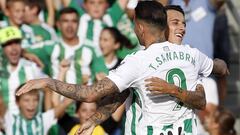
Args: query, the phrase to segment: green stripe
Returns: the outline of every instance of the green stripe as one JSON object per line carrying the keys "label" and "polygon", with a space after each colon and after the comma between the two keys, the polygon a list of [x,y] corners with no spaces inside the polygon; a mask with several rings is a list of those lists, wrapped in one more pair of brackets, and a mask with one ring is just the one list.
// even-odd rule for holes
{"label": "green stripe", "polygon": [[126,119],[126,111],[124,111],[124,113],[122,117],[122,125],[121,123],[122,127],[122,134],[120,135],[124,135],[125,133]]}
{"label": "green stripe", "polygon": [[20,122],[19,126],[20,130],[20,135],[24,135],[23,126],[23,119],[20,115]]}
{"label": "green stripe", "polygon": [[94,24],[93,20],[90,20],[88,23],[87,35],[87,39],[92,40],[93,40],[93,30]]}
{"label": "green stripe", "polygon": [[135,107],[136,101],[136,96],[133,92],[132,103],[132,117],[131,130],[132,135],[136,135],[136,122],[135,124],[136,120],[136,105]]}
{"label": "green stripe", "polygon": [[41,128],[42,126],[41,130],[42,134],[41,135],[45,134],[44,133],[44,127],[43,122],[44,124],[42,114],[40,114],[41,122]]}
{"label": "green stripe", "polygon": [[[60,66],[60,62],[65,58],[65,50],[62,44],[59,44],[60,49],[60,53],[58,57],[59,63]],[[66,82],[66,76],[64,79],[64,82]]]}
{"label": "green stripe", "polygon": [[6,77],[2,78],[1,78],[2,92],[3,101],[7,104],[9,103],[9,89],[8,82],[8,78],[4,78]]}
{"label": "green stripe", "polygon": [[184,131],[187,133],[192,133],[192,119],[188,119],[184,120]]}
{"label": "green stripe", "polygon": [[12,132],[14,135],[16,134],[16,129],[17,131],[16,127],[17,121],[17,116],[15,115],[13,115],[14,119],[13,125]]}
{"label": "green stripe", "polygon": [[27,134],[29,135],[33,135],[32,126],[32,121],[30,120],[31,121],[26,121],[27,127]]}
{"label": "green stripe", "polygon": [[[39,126],[38,122],[37,117],[34,118],[35,128],[39,129],[38,128],[38,124]],[[39,132],[34,132],[37,134],[35,135],[39,135]]]}
{"label": "green stripe", "polygon": [[77,84],[81,84],[82,82],[82,78],[81,65],[80,66],[81,63],[80,62],[82,58],[82,52],[83,48],[81,46],[81,48],[75,51],[74,66],[75,66],[76,78],[77,79],[76,82]]}
{"label": "green stripe", "polygon": [[173,129],[173,124],[169,124],[171,125],[164,125],[162,129],[164,131],[166,131],[168,129]]}
{"label": "green stripe", "polygon": [[20,85],[26,82],[26,75],[25,71],[23,67],[22,66],[18,74]]}
{"label": "green stripe", "polygon": [[153,135],[153,127],[151,126],[147,126],[147,135]]}

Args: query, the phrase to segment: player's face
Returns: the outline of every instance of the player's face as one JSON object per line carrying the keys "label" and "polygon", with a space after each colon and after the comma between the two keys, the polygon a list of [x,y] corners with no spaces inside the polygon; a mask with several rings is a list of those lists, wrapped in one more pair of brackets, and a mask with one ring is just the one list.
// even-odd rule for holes
{"label": "player's face", "polygon": [[89,103],[83,102],[78,110],[78,115],[80,120],[80,124],[84,123],[89,118],[96,112],[97,107],[95,103]]}
{"label": "player's face", "polygon": [[74,13],[67,13],[69,14],[65,14],[61,15],[60,19],[58,23],[58,27],[60,30],[62,34],[62,36],[65,40],[65,38],[68,39],[72,39],[76,37],[77,35],[79,21],[78,23],[78,16]]}
{"label": "player's face", "polygon": [[84,2],[84,7],[87,12],[92,18],[97,19],[101,19],[105,13],[107,9],[108,5],[107,1],[105,0],[86,0],[85,4]]}
{"label": "player's face", "polygon": [[20,41],[16,42],[11,42],[4,46],[3,48],[4,54],[7,58],[9,63],[12,65],[16,66],[18,63],[21,56],[21,52],[22,52]]}
{"label": "player's face", "polygon": [[119,43],[116,43],[114,38],[108,30],[104,30],[101,32],[100,39],[100,47],[102,51],[103,55],[104,56],[108,56],[110,54],[115,53],[116,50],[120,47]]}
{"label": "player's face", "polygon": [[33,22],[34,17],[33,16],[35,15],[34,10],[29,7],[30,6],[25,6],[24,22],[26,23],[29,24],[32,22]]}
{"label": "player's face", "polygon": [[7,10],[7,15],[12,22],[13,23],[18,26],[21,26],[19,25],[23,24],[24,14],[25,10],[25,6],[23,2],[17,1],[19,2],[16,2],[12,3],[8,9]]}
{"label": "player's face", "polygon": [[18,104],[21,114],[27,119],[32,119],[35,115],[36,114],[39,101],[38,95],[36,94],[25,94],[21,96],[17,104]]}
{"label": "player's face", "polygon": [[168,10],[167,13],[168,18],[167,16],[169,30],[168,41],[172,43],[179,44],[181,44],[184,36],[185,34],[185,27],[186,29],[185,20],[183,14],[175,10]]}

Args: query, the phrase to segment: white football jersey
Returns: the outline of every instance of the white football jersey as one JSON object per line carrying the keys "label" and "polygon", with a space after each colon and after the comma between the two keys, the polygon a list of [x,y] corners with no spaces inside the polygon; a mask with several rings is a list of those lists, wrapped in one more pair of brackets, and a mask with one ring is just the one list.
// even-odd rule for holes
{"label": "white football jersey", "polygon": [[193,113],[193,110],[186,107],[176,98],[166,94],[160,95],[154,95],[149,91],[147,91],[145,86],[146,84],[144,80],[153,77],[158,77],[165,80],[170,83],[173,83],[183,89],[190,90],[195,90],[198,81],[197,81],[200,76],[207,76],[211,73],[213,66],[213,61],[197,49],[182,45],[178,45],[167,42],[157,43],[153,44],[146,49],[137,52],[137,53],[127,56],[116,70],[111,71],[108,77],[110,79],[115,83],[121,92],[129,87],[133,87],[137,88],[137,92],[140,97],[142,105],[142,119],[139,124],[139,128],[143,130],[149,126],[160,127],[163,125],[171,124],[175,122],[184,116]]}

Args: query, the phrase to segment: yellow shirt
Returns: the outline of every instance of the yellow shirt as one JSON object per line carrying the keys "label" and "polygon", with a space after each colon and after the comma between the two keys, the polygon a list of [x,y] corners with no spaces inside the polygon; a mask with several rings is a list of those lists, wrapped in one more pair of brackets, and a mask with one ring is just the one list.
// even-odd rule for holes
{"label": "yellow shirt", "polygon": [[[105,133],[104,129],[100,126],[98,126],[100,125],[96,126],[92,134],[93,135],[104,135]],[[74,135],[79,128],[80,128],[80,124],[78,124],[74,126],[71,130],[68,135]]]}

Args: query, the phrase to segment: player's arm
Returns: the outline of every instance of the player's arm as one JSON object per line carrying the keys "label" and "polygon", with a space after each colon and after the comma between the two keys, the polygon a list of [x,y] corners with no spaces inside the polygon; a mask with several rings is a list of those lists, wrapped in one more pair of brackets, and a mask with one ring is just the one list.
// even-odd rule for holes
{"label": "player's arm", "polygon": [[119,91],[118,87],[115,84],[115,83],[106,77],[103,80],[99,81],[98,82],[91,86],[86,86],[74,84],[70,84],[62,82],[61,81],[49,78],[40,79],[32,80],[28,81],[17,93],[17,95],[20,95],[27,92],[35,89],[46,88],[47,88],[56,92],[69,98],[80,101],[90,102],[94,102],[101,98],[105,96]]}
{"label": "player's arm", "polygon": [[200,84],[198,84],[195,91],[190,91],[182,89],[179,87],[173,84],[170,84],[163,80],[159,78],[155,77],[147,79],[146,80],[147,84],[146,85],[147,89],[151,91],[152,93],[157,94],[168,94],[177,98],[186,105],[191,108],[198,109],[204,109],[206,105],[206,102],[204,89],[202,85]]}
{"label": "player's arm", "polygon": [[104,99],[102,99],[98,105],[100,107],[96,110],[98,111],[93,115],[85,122],[80,126],[82,127],[78,130],[78,134],[87,133],[85,132],[92,133],[93,130],[95,126],[100,124],[106,120],[116,111],[119,106],[121,106],[129,95],[129,90],[126,90],[119,94],[119,93],[114,94],[104,97]]}
{"label": "player's arm", "polygon": [[218,76],[226,76],[230,74],[229,70],[228,69],[227,65],[224,60],[216,58],[213,60],[213,66],[212,73]]}
{"label": "player's arm", "polygon": [[54,23],[55,19],[54,21],[55,17],[55,9],[53,0],[45,0],[46,5],[48,13],[47,23],[51,26],[53,27],[55,22]]}

